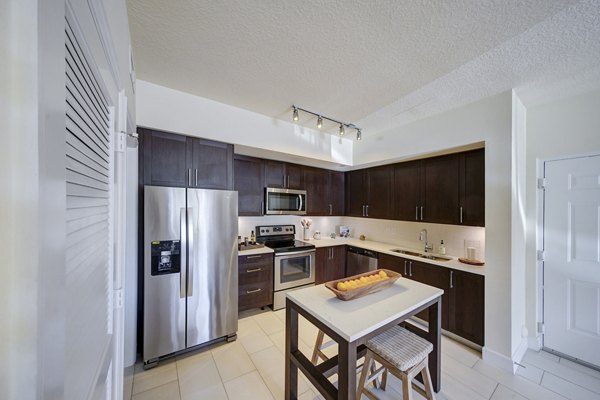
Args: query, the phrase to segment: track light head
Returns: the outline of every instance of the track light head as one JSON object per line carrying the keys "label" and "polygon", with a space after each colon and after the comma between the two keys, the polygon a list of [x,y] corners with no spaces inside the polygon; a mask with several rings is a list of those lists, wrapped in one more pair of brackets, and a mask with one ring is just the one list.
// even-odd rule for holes
{"label": "track light head", "polygon": [[362,134],[361,129],[357,129],[357,135],[356,139],[358,140],[362,140]]}
{"label": "track light head", "polygon": [[295,107],[293,107],[293,121],[297,121],[299,120],[298,109]]}
{"label": "track light head", "polygon": [[345,129],[343,124],[340,124],[339,129],[339,135],[342,136],[345,134]]}
{"label": "track light head", "polygon": [[323,128],[322,127],[323,120],[321,116],[319,114],[317,121],[317,128],[319,129]]}

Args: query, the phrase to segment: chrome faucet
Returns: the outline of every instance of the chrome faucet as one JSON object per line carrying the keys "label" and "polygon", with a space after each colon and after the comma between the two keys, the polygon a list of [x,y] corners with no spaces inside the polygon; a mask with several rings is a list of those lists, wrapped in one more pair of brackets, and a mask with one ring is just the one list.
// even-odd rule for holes
{"label": "chrome faucet", "polygon": [[424,248],[424,252],[428,252],[433,250],[433,245],[427,241],[428,234],[426,229],[422,229],[419,235],[419,240],[425,242]]}

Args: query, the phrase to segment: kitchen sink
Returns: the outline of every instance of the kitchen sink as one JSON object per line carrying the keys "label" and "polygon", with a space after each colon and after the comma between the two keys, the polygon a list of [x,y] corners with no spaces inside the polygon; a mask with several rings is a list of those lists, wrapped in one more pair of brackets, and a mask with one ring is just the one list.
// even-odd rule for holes
{"label": "kitchen sink", "polygon": [[421,254],[420,257],[432,260],[439,261],[447,261],[451,260],[451,258],[437,255],[429,254]]}
{"label": "kitchen sink", "polygon": [[397,249],[391,249],[390,251],[397,253],[410,255],[412,256],[421,257],[422,255],[422,253],[415,252],[407,250]]}

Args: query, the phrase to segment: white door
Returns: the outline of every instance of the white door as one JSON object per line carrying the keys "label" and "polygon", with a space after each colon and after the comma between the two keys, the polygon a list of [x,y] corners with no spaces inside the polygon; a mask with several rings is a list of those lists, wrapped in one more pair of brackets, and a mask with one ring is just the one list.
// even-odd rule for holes
{"label": "white door", "polygon": [[595,365],[600,366],[600,284],[600,155],[563,160],[546,162],[544,167],[545,181],[544,218],[544,249],[545,253],[544,270],[544,347]]}

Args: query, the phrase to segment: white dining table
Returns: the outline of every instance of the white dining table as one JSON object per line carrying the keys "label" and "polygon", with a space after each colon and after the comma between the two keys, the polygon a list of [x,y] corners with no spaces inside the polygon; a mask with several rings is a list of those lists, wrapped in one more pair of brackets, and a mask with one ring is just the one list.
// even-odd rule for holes
{"label": "white dining table", "polygon": [[[366,353],[365,343],[371,338],[425,309],[429,310],[429,323],[426,331],[412,324],[406,324],[406,328],[425,338],[434,345],[428,360],[434,391],[439,392],[441,385],[440,363],[441,359],[440,347],[441,343],[441,301],[443,290],[401,277],[393,285],[378,292],[347,301],[340,300],[323,285],[319,285],[289,292],[286,299],[285,386],[285,399],[290,400],[297,399],[298,369],[302,372],[326,399],[347,399],[351,400],[356,398],[356,361]],[[302,316],[338,343],[338,355],[314,366],[310,361],[298,348],[298,314]],[[335,373],[339,374],[337,388],[326,378]]]}

